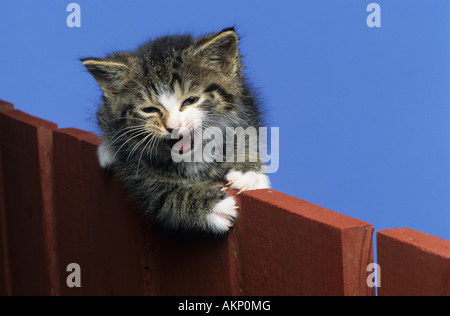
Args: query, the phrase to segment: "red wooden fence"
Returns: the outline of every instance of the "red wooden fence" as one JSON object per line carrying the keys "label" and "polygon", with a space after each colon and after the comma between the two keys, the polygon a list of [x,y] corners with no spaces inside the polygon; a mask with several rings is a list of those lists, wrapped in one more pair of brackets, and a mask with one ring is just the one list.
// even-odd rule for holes
{"label": "red wooden fence", "polygon": [[[373,262],[372,238],[373,229],[370,224],[323,208],[273,190],[250,191],[239,196],[240,216],[235,228],[224,238],[187,237],[165,232],[140,213],[117,178],[107,174],[97,165],[96,150],[100,140],[95,134],[75,129],[58,129],[56,125],[13,109],[12,105],[0,100],[0,295],[375,295],[375,290],[366,283],[371,277],[366,267]],[[450,295],[450,242],[409,230],[386,230],[378,233],[378,258],[381,268],[381,295],[423,294]],[[81,288],[68,288],[66,281],[69,274],[67,266],[75,262],[81,267]]]}
{"label": "red wooden fence", "polygon": [[401,228],[379,231],[377,235],[378,263],[381,267],[382,272],[381,277],[381,287],[379,290],[379,295],[386,296],[411,295],[420,296],[450,296],[450,242],[430,235],[407,228]]}

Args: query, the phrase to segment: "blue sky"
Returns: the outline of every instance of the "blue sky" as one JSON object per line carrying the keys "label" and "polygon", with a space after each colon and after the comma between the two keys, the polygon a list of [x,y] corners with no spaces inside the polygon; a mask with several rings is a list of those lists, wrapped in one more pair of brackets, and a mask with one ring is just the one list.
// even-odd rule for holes
{"label": "blue sky", "polygon": [[[159,1],[149,0],[109,1],[37,1],[12,0],[0,2],[0,98],[14,103],[18,109],[57,123],[61,127],[75,127],[96,132],[94,114],[100,99],[100,92],[95,82],[78,61],[80,57],[102,56],[115,51],[134,49],[148,39],[163,35],[184,32],[200,35],[235,26],[242,39],[240,45],[249,78],[262,97],[268,125],[280,127],[280,170],[272,176],[273,188],[350,216],[370,222],[377,230],[406,226],[450,240],[450,1],[446,0],[409,0],[377,1],[381,8],[381,28],[369,28],[366,23],[368,0],[302,0]],[[72,2],[81,5],[81,28],[68,28],[66,6]]]}

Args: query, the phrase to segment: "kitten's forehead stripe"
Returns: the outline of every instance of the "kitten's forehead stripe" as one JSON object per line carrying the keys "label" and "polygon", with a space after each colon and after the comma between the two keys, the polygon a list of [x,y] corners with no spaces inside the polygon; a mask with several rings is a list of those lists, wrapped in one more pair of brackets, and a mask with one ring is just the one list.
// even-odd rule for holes
{"label": "kitten's forehead stripe", "polygon": [[169,86],[174,90],[175,83],[178,82],[181,88],[181,82],[182,82],[179,74],[177,73],[173,73],[171,82]]}
{"label": "kitten's forehead stripe", "polygon": [[221,97],[227,102],[230,103],[234,103],[234,99],[233,95],[229,93],[222,87],[218,84],[216,83],[214,83],[210,85],[203,91],[206,93],[212,92],[214,91],[218,92]]}
{"label": "kitten's forehead stripe", "polygon": [[157,89],[154,83],[152,82],[154,81],[149,80],[148,83],[150,87],[152,94],[151,92],[151,96],[153,96],[157,93]]}

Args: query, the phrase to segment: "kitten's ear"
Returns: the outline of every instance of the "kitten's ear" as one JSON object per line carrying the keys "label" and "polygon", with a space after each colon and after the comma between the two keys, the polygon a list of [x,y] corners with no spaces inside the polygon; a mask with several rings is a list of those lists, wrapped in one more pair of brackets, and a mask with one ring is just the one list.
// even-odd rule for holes
{"label": "kitten's ear", "polygon": [[232,73],[238,71],[240,68],[240,58],[238,48],[239,37],[233,29],[227,29],[213,36],[210,35],[206,37],[206,42],[202,42],[202,43],[195,53],[204,58],[204,62],[210,67],[219,68],[226,73]]}
{"label": "kitten's ear", "polygon": [[115,58],[87,58],[81,59],[82,63],[86,67],[96,80],[104,92],[105,93],[115,93],[119,91],[123,87],[126,82],[129,75],[130,69],[124,60],[122,60]]}

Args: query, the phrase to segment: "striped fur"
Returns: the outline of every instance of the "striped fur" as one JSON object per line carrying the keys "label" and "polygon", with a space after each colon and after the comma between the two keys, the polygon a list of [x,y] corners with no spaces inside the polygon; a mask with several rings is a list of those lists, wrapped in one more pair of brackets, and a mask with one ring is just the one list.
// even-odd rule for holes
{"label": "striped fur", "polygon": [[170,151],[174,141],[169,138],[173,129],[190,129],[194,119],[202,119],[203,127],[216,126],[225,132],[226,127],[259,127],[261,123],[259,110],[254,97],[247,85],[242,71],[241,56],[238,50],[238,37],[234,29],[226,29],[221,32],[197,38],[187,35],[166,36],[150,41],[133,52],[119,52],[103,58],[85,58],[82,62],[98,82],[103,92],[103,102],[98,111],[98,123],[103,133],[104,141],[99,151],[99,158],[102,166],[111,165],[119,173],[146,213],[150,214],[166,226],[174,229],[224,233],[232,226],[237,214],[233,199],[226,199],[222,184],[230,172],[259,172],[263,163],[257,158],[257,162],[185,162],[175,163],[171,158]]}

